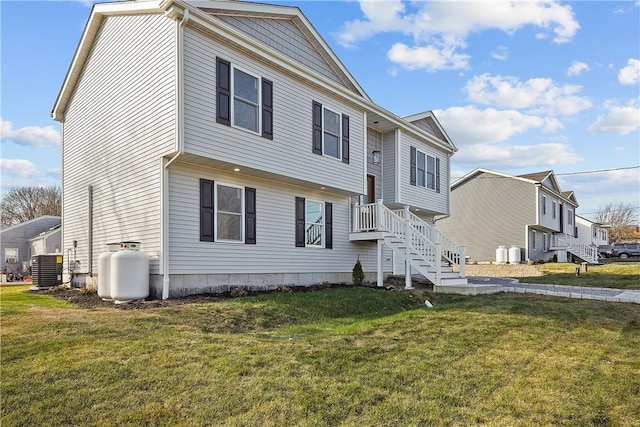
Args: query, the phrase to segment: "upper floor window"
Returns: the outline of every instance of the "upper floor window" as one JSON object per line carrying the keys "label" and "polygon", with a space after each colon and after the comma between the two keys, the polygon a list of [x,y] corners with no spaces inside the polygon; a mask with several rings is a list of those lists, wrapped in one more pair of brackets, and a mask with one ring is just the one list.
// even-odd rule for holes
{"label": "upper floor window", "polygon": [[594,227],[593,230],[593,237],[596,238],[598,237],[598,229]]}
{"label": "upper floor window", "polygon": [[216,123],[242,128],[260,135],[269,139],[273,139],[273,83],[266,79],[235,67],[231,63],[220,58],[216,58],[216,69],[217,73],[216,82],[217,91],[216,114]]}
{"label": "upper floor window", "polygon": [[325,107],[317,101],[313,101],[312,106],[312,126],[313,130],[312,139],[312,151],[316,154],[324,154],[341,160],[345,163],[349,163],[350,140],[349,136],[350,132],[349,125],[350,120],[348,116],[337,112]]}
{"label": "upper floor window", "polygon": [[567,209],[567,220],[569,225],[573,225],[573,219],[574,211],[570,209]]}
{"label": "upper floor window", "polygon": [[556,202],[554,201],[552,201],[552,218],[555,219],[556,217]]}
{"label": "upper floor window", "polygon": [[411,147],[410,184],[420,186],[435,190],[438,192],[440,191],[440,162],[438,158],[426,154],[418,150],[414,147]]}
{"label": "upper floor window", "polygon": [[547,200],[545,195],[542,195],[542,214],[545,215],[546,215],[546,200]]}

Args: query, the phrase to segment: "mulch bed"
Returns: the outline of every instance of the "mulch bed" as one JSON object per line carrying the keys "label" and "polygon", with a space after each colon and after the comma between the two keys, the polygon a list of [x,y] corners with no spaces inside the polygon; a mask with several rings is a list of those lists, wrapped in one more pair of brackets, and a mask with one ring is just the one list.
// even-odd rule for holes
{"label": "mulch bed", "polygon": [[[271,291],[250,291],[240,288],[233,289],[231,292],[227,292],[216,294],[200,294],[162,300],[138,300],[120,304],[116,304],[112,301],[106,301],[99,297],[96,291],[91,289],[77,288],[69,288],[65,286],[61,286],[53,287],[47,290],[33,290],[30,292],[43,293],[83,308],[110,308],[123,310],[144,309],[175,306],[187,304],[202,303],[211,303],[225,299],[251,295],[256,295],[274,292],[310,292],[332,288],[338,288],[351,287],[354,285],[336,284],[321,284],[323,285],[303,286],[283,286]],[[386,288],[381,288],[389,291],[398,290],[402,288],[394,284],[387,284]],[[375,284],[369,286],[375,288]]]}

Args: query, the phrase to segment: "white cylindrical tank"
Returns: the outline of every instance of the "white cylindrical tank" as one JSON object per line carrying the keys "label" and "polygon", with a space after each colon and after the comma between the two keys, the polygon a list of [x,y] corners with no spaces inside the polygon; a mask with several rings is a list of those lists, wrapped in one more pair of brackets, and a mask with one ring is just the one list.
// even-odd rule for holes
{"label": "white cylindrical tank", "polygon": [[111,299],[111,279],[110,281],[111,273],[110,271],[111,267],[111,258],[114,253],[118,251],[120,247],[120,243],[107,243],[107,251],[99,255],[98,262],[98,287],[97,294],[104,300]]}
{"label": "white cylindrical tank", "polygon": [[149,296],[149,263],[147,255],[140,250],[140,242],[121,242],[119,251],[115,253],[111,256],[111,297],[116,303],[120,303],[135,300],[144,299]]}
{"label": "white cylindrical tank", "polygon": [[509,263],[512,264],[519,264],[521,260],[521,251],[519,247],[515,245],[511,245],[509,249],[508,254]]}
{"label": "white cylindrical tank", "polygon": [[496,250],[496,263],[499,264],[505,264],[507,261],[507,250],[505,246],[499,246]]}

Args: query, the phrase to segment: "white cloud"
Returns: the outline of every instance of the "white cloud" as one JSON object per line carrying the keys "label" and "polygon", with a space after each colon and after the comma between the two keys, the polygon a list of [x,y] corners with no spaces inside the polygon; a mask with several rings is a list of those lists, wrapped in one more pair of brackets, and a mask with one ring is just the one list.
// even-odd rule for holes
{"label": "white cloud", "polygon": [[572,115],[591,107],[592,103],[589,99],[576,95],[582,90],[581,86],[575,85],[568,85],[560,86],[548,78],[536,78],[530,79],[523,83],[518,78],[510,76],[492,76],[488,74],[473,77],[467,84],[465,88],[468,94],[468,99],[473,102],[505,108],[516,109],[527,109],[534,113],[542,113],[564,115]]}
{"label": "white cloud", "polygon": [[620,70],[618,76],[618,80],[621,84],[626,85],[630,85],[637,84],[640,80],[640,60],[632,58],[628,60],[627,66]]}
{"label": "white cloud", "polygon": [[[340,44],[346,47],[353,47],[359,42],[380,33],[396,32],[413,38],[413,46],[397,43],[388,54],[389,58],[410,69],[436,70],[446,68],[467,68],[468,57],[458,51],[466,48],[466,39],[470,34],[488,30],[498,30],[511,34],[527,26],[531,26],[553,32],[553,42],[563,43],[571,40],[580,27],[570,5],[563,5],[555,1],[538,1],[524,2],[516,1],[464,2],[462,6],[459,2],[434,1],[428,2],[403,2],[399,0],[384,0],[380,1],[360,0],[360,6],[364,18],[346,22],[337,37]],[[418,8],[413,12],[407,11],[407,7]]]}
{"label": "white cloud", "polygon": [[492,53],[492,57],[497,60],[503,61],[509,58],[509,51],[507,47],[505,46],[499,45]]}
{"label": "white cloud", "polygon": [[455,161],[461,163],[499,170],[519,168],[539,168],[554,167],[559,165],[576,164],[584,160],[566,144],[556,143],[542,143],[536,145],[524,146],[520,145],[512,146],[500,144],[479,144],[460,149],[456,156]]}
{"label": "white cloud", "polygon": [[554,131],[562,128],[562,124],[558,120],[523,114],[514,110],[497,110],[492,108],[481,110],[474,106],[452,107],[445,110],[439,110],[434,112],[453,141],[459,147],[467,145],[493,143],[502,142],[518,134],[537,128],[547,132]]}
{"label": "white cloud", "polygon": [[61,147],[61,137],[59,131],[53,126],[47,126],[43,127],[37,126],[31,126],[15,129],[13,127],[12,122],[3,120],[1,122],[1,136],[3,140],[5,139],[10,140],[20,145],[31,146],[39,148],[46,147]]}
{"label": "white cloud", "polygon": [[37,178],[41,176],[35,164],[28,160],[20,159],[0,159],[0,169],[3,174],[24,178]]}
{"label": "white cloud", "polygon": [[567,75],[572,76],[576,76],[580,75],[583,71],[587,71],[590,69],[588,64],[578,61],[573,61],[571,65],[567,71]]}
{"label": "white cloud", "polygon": [[447,48],[440,49],[434,46],[418,47],[409,47],[401,43],[396,43],[389,51],[387,55],[391,61],[409,70],[423,69],[429,71],[433,71],[447,69],[457,69],[466,68],[468,65],[469,56],[455,53],[453,49]]}
{"label": "white cloud", "polygon": [[588,129],[589,133],[611,133],[621,135],[625,135],[635,131],[640,128],[640,109],[637,101],[633,101],[625,106],[620,106],[610,101],[604,105],[607,111],[604,115],[599,115],[597,119]]}

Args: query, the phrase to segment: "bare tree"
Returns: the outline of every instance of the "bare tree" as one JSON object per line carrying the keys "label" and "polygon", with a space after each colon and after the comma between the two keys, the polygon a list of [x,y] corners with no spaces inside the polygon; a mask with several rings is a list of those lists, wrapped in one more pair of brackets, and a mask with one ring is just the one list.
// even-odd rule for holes
{"label": "bare tree", "polygon": [[13,225],[45,215],[61,216],[61,191],[59,185],[47,186],[49,187],[31,186],[10,188],[0,201],[1,221],[3,225]]}
{"label": "bare tree", "polygon": [[636,209],[630,204],[619,203],[617,204],[610,203],[600,207],[596,213],[595,218],[596,223],[611,224],[610,235],[610,241],[613,243],[618,242],[622,242],[626,240],[631,240],[635,238],[635,230],[637,226],[637,214]]}

